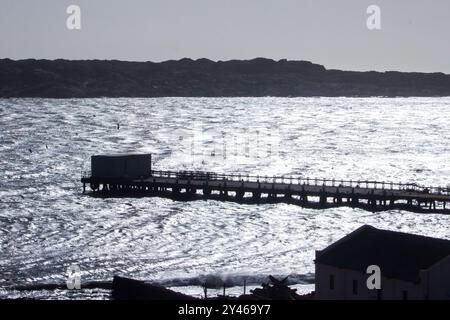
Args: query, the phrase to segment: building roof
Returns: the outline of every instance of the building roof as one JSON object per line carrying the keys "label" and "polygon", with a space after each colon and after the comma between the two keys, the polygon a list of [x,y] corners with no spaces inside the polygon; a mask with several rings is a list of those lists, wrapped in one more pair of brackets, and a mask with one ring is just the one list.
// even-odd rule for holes
{"label": "building roof", "polygon": [[392,231],[377,229],[368,225],[364,225],[321,251],[317,252],[316,263],[324,264],[340,268],[363,272],[364,274],[369,265],[378,265],[381,270],[381,275],[388,278],[403,280],[411,282],[418,282],[420,279],[420,270],[426,270],[441,260],[450,255],[450,241],[446,240]]}
{"label": "building roof", "polygon": [[136,153],[116,153],[114,154],[101,154],[91,156],[93,157],[97,157],[97,158],[101,157],[108,158],[112,158],[131,157],[148,157],[152,155],[148,153],[144,154]]}

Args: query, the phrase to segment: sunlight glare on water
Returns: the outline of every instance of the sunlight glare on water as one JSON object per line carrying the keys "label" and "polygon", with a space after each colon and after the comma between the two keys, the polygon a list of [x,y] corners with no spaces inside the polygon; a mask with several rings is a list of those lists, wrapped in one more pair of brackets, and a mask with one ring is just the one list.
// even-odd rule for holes
{"label": "sunlight glare on water", "polygon": [[[270,274],[282,276],[291,275],[291,284],[313,283],[314,253],[363,224],[384,228],[450,239],[448,216],[417,214],[397,211],[374,213],[348,208],[313,210],[285,204],[249,205],[211,201],[178,202],[160,198],[98,199],[81,194],[80,173],[87,168],[92,154],[126,152],[148,152],[154,154],[154,170],[196,170],[261,175],[299,175],[307,177],[413,182],[426,185],[447,186],[450,178],[450,143],[447,137],[450,120],[450,98],[184,98],[124,99],[0,99],[0,247],[0,297],[30,297],[63,299],[71,295],[65,290],[35,290],[25,292],[13,290],[18,286],[31,286],[42,283],[66,283],[66,268],[74,263],[81,267],[83,281],[111,281],[114,274],[155,281],[168,286],[189,287],[202,277],[214,275],[239,281],[246,276],[250,284],[259,285]],[[85,298],[103,298],[108,296],[102,291],[83,290],[79,295]]]}

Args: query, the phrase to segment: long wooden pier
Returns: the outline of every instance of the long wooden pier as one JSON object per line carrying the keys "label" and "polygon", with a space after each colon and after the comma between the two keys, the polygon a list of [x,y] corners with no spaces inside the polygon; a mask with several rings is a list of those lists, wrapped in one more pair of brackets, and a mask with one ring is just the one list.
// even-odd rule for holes
{"label": "long wooden pier", "polygon": [[414,212],[450,214],[450,189],[439,187],[426,187],[415,184],[394,183],[371,181],[332,180],[297,177],[274,177],[208,173],[210,172],[195,172],[151,171],[150,175],[136,179],[127,179],[95,178],[86,173],[82,174],[83,192],[86,192],[86,185],[89,185],[94,196],[108,197],[129,196],[151,196],[166,197],[182,201],[204,199],[211,199],[223,201],[232,201],[240,203],[285,203],[296,204],[304,207],[321,209],[333,207],[345,206],[355,208],[361,208],[372,212],[397,209]]}

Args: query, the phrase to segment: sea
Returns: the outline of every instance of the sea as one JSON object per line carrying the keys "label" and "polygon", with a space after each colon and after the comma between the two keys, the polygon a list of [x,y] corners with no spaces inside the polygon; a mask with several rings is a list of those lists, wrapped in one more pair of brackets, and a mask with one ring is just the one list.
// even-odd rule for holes
{"label": "sea", "polygon": [[[0,99],[0,298],[63,299],[110,299],[110,287],[114,274],[159,284],[180,292],[202,297],[205,283],[209,286],[208,296],[220,295],[225,282],[227,294],[237,295],[256,287],[267,282],[269,274],[281,279],[287,277],[288,284],[303,294],[314,290],[314,251],[322,249],[359,227],[367,224],[379,228],[450,239],[450,216],[436,214],[421,214],[395,210],[375,213],[353,208],[309,209],[287,204],[243,204],[205,200],[181,202],[163,198],[96,198],[82,192],[81,175],[90,170],[90,156],[98,154],[134,153],[152,153],[152,170],[194,170],[247,175],[299,177],[415,183],[427,186],[448,186],[450,182],[450,98],[353,98],[339,97],[287,98],[266,97],[262,98],[118,98],[70,99]],[[80,289],[67,287],[73,279],[74,270],[80,282]]]}

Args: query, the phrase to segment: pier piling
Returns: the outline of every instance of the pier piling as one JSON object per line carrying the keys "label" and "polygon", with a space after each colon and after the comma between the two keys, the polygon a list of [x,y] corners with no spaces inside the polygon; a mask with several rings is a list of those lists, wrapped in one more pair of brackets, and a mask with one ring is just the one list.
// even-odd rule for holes
{"label": "pier piling", "polygon": [[131,196],[153,196],[170,197],[181,200],[210,199],[243,203],[285,202],[313,208],[324,208],[344,206],[361,208],[370,211],[377,211],[398,209],[416,212],[438,213],[449,214],[447,202],[450,202],[450,190],[446,188],[421,187],[414,184],[407,184],[387,182],[330,180],[320,179],[267,176],[262,179],[258,176],[243,175],[222,175],[213,173],[191,172],[152,171],[148,176],[137,179],[113,179],[94,177],[87,175],[82,176],[83,193],[86,193],[86,183],[90,186],[93,195],[105,197],[126,195]]}

